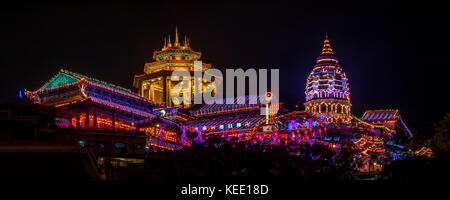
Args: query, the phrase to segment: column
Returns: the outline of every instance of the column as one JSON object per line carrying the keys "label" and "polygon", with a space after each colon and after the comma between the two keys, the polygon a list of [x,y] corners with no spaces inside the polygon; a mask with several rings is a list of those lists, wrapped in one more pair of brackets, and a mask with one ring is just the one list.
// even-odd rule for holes
{"label": "column", "polygon": [[113,112],[112,123],[113,131],[116,131],[116,114],[114,110]]}
{"label": "column", "polygon": [[162,98],[163,102],[167,108],[168,107],[170,106],[170,102],[168,101],[169,97],[168,92],[167,93],[168,88],[166,84],[167,84],[167,77],[168,76],[164,75],[162,77],[163,81],[162,79],[163,83],[162,81],[163,91],[162,91],[163,93]]}
{"label": "column", "polygon": [[97,111],[94,107],[94,120],[93,125],[97,130],[98,128],[97,115]]}
{"label": "column", "polygon": [[89,121],[90,121],[89,112],[89,104],[87,105],[86,114],[85,125],[85,129],[89,129],[90,128],[89,124],[90,126]]}

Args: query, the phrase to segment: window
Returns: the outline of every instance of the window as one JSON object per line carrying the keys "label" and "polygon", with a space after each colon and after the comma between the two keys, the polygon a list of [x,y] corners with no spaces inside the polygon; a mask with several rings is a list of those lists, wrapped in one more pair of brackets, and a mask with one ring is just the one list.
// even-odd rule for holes
{"label": "window", "polygon": [[139,143],[134,143],[133,145],[134,149],[142,149],[142,145],[138,144]]}
{"label": "window", "polygon": [[79,142],[78,142],[80,146],[84,148],[85,146],[85,141],[83,140],[79,140]]}
{"label": "window", "polygon": [[116,147],[114,148],[120,149],[125,147],[125,144],[121,142],[116,142],[114,146]]}
{"label": "window", "polygon": [[99,144],[100,148],[106,148],[107,146],[107,144],[105,143],[101,143]]}

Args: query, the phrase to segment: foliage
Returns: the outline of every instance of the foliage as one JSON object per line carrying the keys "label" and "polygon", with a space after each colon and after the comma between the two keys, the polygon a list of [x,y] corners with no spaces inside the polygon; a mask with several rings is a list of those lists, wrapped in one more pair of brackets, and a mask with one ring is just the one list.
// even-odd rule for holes
{"label": "foliage", "polygon": [[431,141],[432,147],[435,152],[439,152],[443,151],[446,152],[450,152],[450,113],[447,113],[444,117],[443,119],[439,120],[437,124],[435,126],[435,131],[436,131],[435,135],[431,138]]}

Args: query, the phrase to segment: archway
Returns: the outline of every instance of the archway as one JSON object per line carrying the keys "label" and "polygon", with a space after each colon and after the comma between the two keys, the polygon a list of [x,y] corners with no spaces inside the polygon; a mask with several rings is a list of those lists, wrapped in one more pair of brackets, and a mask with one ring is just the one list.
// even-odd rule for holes
{"label": "archway", "polygon": [[326,113],[327,111],[327,105],[325,104],[321,104],[320,107],[320,112],[322,113]]}

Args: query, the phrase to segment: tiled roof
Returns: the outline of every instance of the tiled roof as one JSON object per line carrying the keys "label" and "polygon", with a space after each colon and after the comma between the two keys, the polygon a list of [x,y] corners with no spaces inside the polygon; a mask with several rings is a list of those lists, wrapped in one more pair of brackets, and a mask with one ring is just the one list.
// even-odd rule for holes
{"label": "tiled roof", "polygon": [[93,78],[80,74],[68,71],[69,70],[61,70],[60,72],[49,81],[45,84],[38,90],[44,90],[72,83],[79,81],[84,78],[86,80],[93,83],[102,85],[106,87],[124,92],[135,95],[131,90],[118,86],[109,83]]}
{"label": "tiled roof", "polygon": [[[257,115],[250,117],[246,117],[228,118],[222,119],[208,120],[196,121],[191,123],[185,124],[191,127],[196,127],[200,129],[200,131],[204,127],[210,129],[214,129],[210,131],[218,131],[234,129],[246,129],[255,127],[258,121],[266,119],[265,118],[265,116],[261,115]],[[214,128],[211,127],[216,127]]]}
{"label": "tiled roof", "polygon": [[383,121],[396,120],[399,118],[399,114],[398,110],[367,110],[361,118],[361,120],[369,122],[378,121]]}
{"label": "tiled roof", "polygon": [[[226,99],[223,100],[223,104],[215,104],[217,103],[209,104],[204,104],[197,110],[193,111],[193,115],[198,117],[201,116],[223,114],[227,113],[244,112],[252,110],[258,110],[260,107],[260,97],[258,96],[254,96],[246,97],[248,96],[244,97],[239,97],[232,99],[234,103],[232,104],[228,104],[226,103]],[[256,104],[249,104],[249,99],[254,99],[256,102]],[[246,102],[243,104],[238,104],[238,102]]]}

